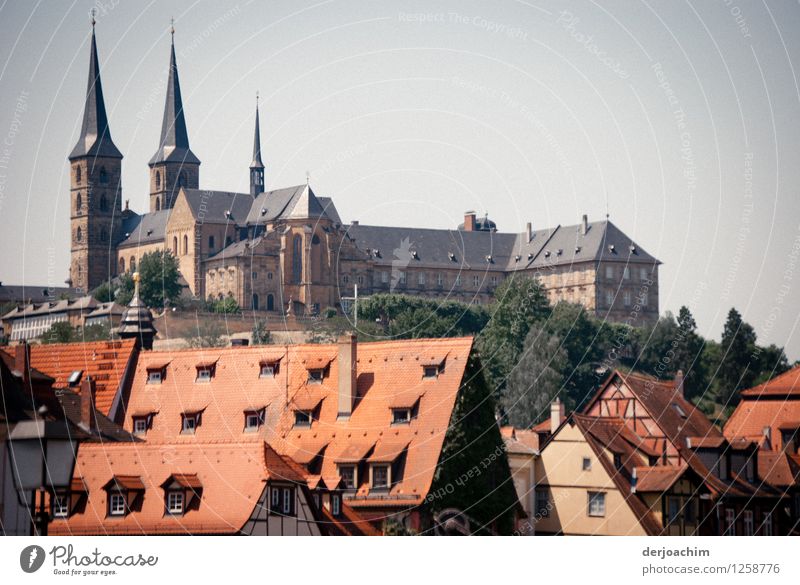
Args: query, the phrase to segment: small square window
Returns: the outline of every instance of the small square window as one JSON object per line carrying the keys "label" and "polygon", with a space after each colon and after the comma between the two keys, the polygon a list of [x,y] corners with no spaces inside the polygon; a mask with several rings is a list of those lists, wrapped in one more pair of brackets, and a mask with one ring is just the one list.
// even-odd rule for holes
{"label": "small square window", "polygon": [[159,369],[155,369],[153,370],[148,370],[147,384],[161,384],[163,377],[163,370]]}
{"label": "small square window", "polygon": [[389,470],[387,465],[372,465],[372,489],[387,489],[389,486]]}
{"label": "small square window", "polygon": [[278,374],[278,362],[264,362],[260,364],[260,378],[271,378]]}
{"label": "small square window", "polygon": [[410,423],[411,419],[411,409],[407,408],[397,408],[392,410],[392,424],[406,424]]}
{"label": "small square window", "polygon": [[592,517],[601,517],[605,516],[605,493],[601,492],[588,492],[588,515]]}
{"label": "small square window", "polygon": [[53,517],[58,518],[65,518],[69,516],[69,503],[70,501],[69,494],[64,492],[55,494],[52,505]]}
{"label": "small square window", "polygon": [[198,368],[197,371],[196,382],[209,382],[212,377],[212,368]]}
{"label": "small square window", "polygon": [[142,436],[146,435],[147,431],[149,427],[149,416],[144,416],[140,417],[134,417],[133,422],[133,431],[135,435]]}
{"label": "small square window", "polygon": [[423,378],[427,379],[436,378],[438,377],[439,369],[436,365],[430,365],[428,366],[424,366],[423,374]]}
{"label": "small square window", "polygon": [[192,413],[190,414],[186,413],[182,415],[182,434],[195,434],[196,429],[199,425],[199,420],[200,416],[199,413]]}
{"label": "small square window", "polygon": [[297,410],[295,413],[295,426],[307,427],[311,425],[312,420],[312,416],[310,412]]}
{"label": "small square window", "polygon": [[308,371],[308,383],[322,383],[324,376],[324,369],[312,369]]}
{"label": "small square window", "polygon": [[587,471],[591,470],[592,465],[591,458],[587,457],[583,457],[585,458],[582,458],[582,469],[583,471]]}
{"label": "small square window", "polygon": [[114,516],[120,516],[125,515],[126,511],[126,499],[124,493],[114,492],[109,495],[109,515]]}
{"label": "small square window", "polygon": [[343,485],[345,489],[356,489],[356,467],[353,465],[339,465],[339,474]]}
{"label": "small square window", "polygon": [[167,492],[167,513],[174,515],[181,515],[184,511],[184,492],[176,490]]}
{"label": "small square window", "polygon": [[249,432],[257,431],[263,423],[264,417],[263,410],[258,411],[249,411],[245,412],[245,431],[251,431]]}

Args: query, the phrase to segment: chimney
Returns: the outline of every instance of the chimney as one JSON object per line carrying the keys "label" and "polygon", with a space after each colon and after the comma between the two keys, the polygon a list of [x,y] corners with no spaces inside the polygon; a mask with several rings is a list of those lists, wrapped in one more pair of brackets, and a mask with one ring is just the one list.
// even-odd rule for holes
{"label": "chimney", "polygon": [[674,390],[675,394],[681,397],[685,397],[684,394],[684,373],[682,369],[679,369],[675,375],[674,384]]}
{"label": "chimney", "polygon": [[560,425],[565,415],[564,405],[557,397],[551,402],[550,417],[550,430],[551,434],[554,434]]}
{"label": "chimney", "polygon": [[345,420],[349,418],[355,405],[357,386],[357,338],[355,334],[347,334],[342,336],[337,340],[338,352],[338,356],[337,360],[338,368],[338,417]]}
{"label": "chimney", "polygon": [[20,375],[25,386],[28,386],[30,379],[30,347],[26,341],[22,339],[15,349],[15,369]]}
{"label": "chimney", "polygon": [[532,239],[532,224],[533,223],[530,222],[526,223],[526,234],[527,242],[530,242]]}
{"label": "chimney", "polygon": [[476,231],[476,213],[473,211],[466,211],[464,217],[464,231]]}
{"label": "chimney", "polygon": [[80,388],[80,406],[81,426],[90,431],[97,428],[95,403],[96,391],[96,386],[95,381],[92,377],[88,376],[82,382]]}
{"label": "chimney", "polygon": [[583,213],[582,218],[582,222],[581,229],[582,235],[586,235],[588,232],[589,227],[588,224],[588,215]]}

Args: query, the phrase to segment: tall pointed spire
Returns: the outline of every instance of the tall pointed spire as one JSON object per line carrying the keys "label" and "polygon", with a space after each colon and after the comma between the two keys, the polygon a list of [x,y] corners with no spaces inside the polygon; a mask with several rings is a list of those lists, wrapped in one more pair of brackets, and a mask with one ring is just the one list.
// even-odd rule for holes
{"label": "tall pointed spire", "polygon": [[160,162],[179,162],[199,164],[199,160],[190,149],[181,95],[180,85],[175,53],[174,36],[174,23],[170,30],[171,36],[171,44],[167,91],[159,146],[158,150],[149,161],[150,166]]}
{"label": "tall pointed spire", "polygon": [[261,156],[260,131],[259,112],[258,103],[259,97],[257,92],[256,97],[256,111],[254,137],[253,152],[253,159],[250,165],[250,187],[251,195],[255,197],[264,191],[264,165]]}
{"label": "tall pointed spire", "polygon": [[93,13],[91,21],[92,26],[89,71],[85,104],[81,133],[78,141],[69,156],[71,160],[76,158],[88,156],[99,157],[122,158],[123,156],[114,144],[111,138],[103,96],[95,33],[95,21]]}

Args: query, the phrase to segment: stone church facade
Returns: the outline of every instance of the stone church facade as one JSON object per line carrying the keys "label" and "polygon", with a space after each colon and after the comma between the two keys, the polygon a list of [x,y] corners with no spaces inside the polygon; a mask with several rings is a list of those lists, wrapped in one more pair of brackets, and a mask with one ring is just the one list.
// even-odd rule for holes
{"label": "stone church facade", "polygon": [[309,184],[265,191],[265,166],[261,158],[259,118],[256,106],[253,157],[249,167],[250,193],[239,193],[199,189],[199,159],[190,148],[181,95],[173,33],[164,113],[159,146],[148,163],[150,180],[150,212],[139,215],[122,204],[121,167],[122,155],[112,141],[104,104],[94,27],[92,31],[88,87],[81,135],[69,158],[71,166],[71,258],[69,283],[87,292],[124,272],[135,271],[144,253],[167,248],[178,258],[185,287],[193,296],[203,298],[234,298],[242,308],[276,313],[313,314],[328,308],[344,309],[352,296],[389,292],[488,304],[504,279],[522,275],[540,278],[552,302],[567,301],[582,304],[597,315],[615,321],[652,322],[658,318],[658,262],[609,220],[589,222],[586,215],[576,224],[535,230],[529,223],[524,233],[504,233],[489,219],[466,211],[463,223],[451,230],[361,225],[357,222],[343,223],[331,198],[317,196]]}

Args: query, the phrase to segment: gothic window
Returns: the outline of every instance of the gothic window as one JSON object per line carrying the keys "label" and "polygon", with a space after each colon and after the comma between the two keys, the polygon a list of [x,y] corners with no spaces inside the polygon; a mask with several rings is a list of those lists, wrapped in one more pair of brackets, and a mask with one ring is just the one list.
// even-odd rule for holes
{"label": "gothic window", "polygon": [[156,189],[160,189],[161,185],[161,175],[159,171],[157,171],[155,177],[155,183]]}
{"label": "gothic window", "polygon": [[107,211],[108,204],[107,203],[107,199],[105,195],[106,194],[102,194],[100,200],[100,204],[99,206],[101,211]]}
{"label": "gothic window", "polygon": [[173,243],[172,250],[174,255],[177,256],[178,254],[178,241],[177,236],[173,236]]}
{"label": "gothic window", "polygon": [[75,177],[76,183],[80,183],[82,179],[82,172],[81,168],[78,164],[75,168]]}
{"label": "gothic window", "polygon": [[[76,196],[76,212],[80,213],[82,206],[82,197],[79,191]],[[80,168],[79,166],[78,169]]]}
{"label": "gothic window", "polygon": [[100,171],[99,178],[99,183],[104,184],[108,183],[108,175],[104,167],[102,167]]}
{"label": "gothic window", "polygon": [[155,208],[156,212],[160,210],[160,198],[158,197],[156,197]]}
{"label": "gothic window", "polygon": [[300,235],[296,234],[293,239],[292,266],[292,283],[300,283],[302,279],[302,239]]}
{"label": "gothic window", "polygon": [[183,239],[183,253],[184,255],[188,254],[188,236],[184,234]]}
{"label": "gothic window", "polygon": [[82,231],[81,227],[78,227],[76,233],[76,241],[80,242],[81,240],[82,242]]}
{"label": "gothic window", "polygon": [[120,258],[119,261],[119,270],[120,274],[124,273],[125,271],[125,262],[124,258]]}

